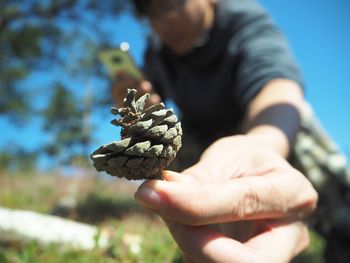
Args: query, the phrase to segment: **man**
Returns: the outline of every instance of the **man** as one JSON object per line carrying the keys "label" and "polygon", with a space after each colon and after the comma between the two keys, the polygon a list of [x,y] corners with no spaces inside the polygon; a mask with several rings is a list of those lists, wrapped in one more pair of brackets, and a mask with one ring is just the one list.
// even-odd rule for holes
{"label": "man", "polygon": [[[139,15],[147,17],[155,33],[146,52],[144,73],[146,80],[138,84],[139,93],[152,92],[151,102],[155,103],[168,98],[173,99],[179,108],[184,132],[184,147],[190,143],[197,144],[200,154],[193,159],[194,154],[178,159],[186,161],[186,168],[182,173],[164,172],[164,181],[152,180],[144,183],[135,194],[136,201],[162,216],[183,253],[186,262],[288,262],[308,245],[307,229],[304,220],[316,208],[317,194],[309,182],[286,161],[289,155],[299,128],[299,112],[304,102],[299,73],[282,35],[274,25],[264,10],[253,0],[133,0]],[[113,96],[120,107],[127,84],[121,80],[113,87]],[[220,229],[211,226],[220,223]]]}

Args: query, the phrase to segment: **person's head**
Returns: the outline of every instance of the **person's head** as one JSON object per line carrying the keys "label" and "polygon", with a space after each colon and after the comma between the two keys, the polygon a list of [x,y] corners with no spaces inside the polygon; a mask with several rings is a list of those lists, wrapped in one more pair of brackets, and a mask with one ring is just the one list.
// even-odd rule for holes
{"label": "person's head", "polygon": [[183,54],[192,49],[198,39],[200,39],[210,28],[213,22],[215,4],[217,0],[133,0],[138,15],[147,17],[150,21],[152,27],[163,42],[177,54]]}

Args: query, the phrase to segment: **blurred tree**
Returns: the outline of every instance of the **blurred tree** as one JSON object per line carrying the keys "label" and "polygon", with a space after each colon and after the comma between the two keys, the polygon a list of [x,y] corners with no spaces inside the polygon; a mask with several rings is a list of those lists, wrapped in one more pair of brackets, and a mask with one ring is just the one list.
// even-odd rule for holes
{"label": "blurred tree", "polygon": [[[26,100],[30,92],[30,87],[24,87],[21,89],[19,84],[23,80],[34,70],[39,68],[43,68],[47,69],[47,66],[65,66],[67,55],[73,41],[78,42],[85,42],[94,40],[94,42],[100,44],[109,39],[96,22],[99,18],[109,16],[113,17],[121,11],[129,7],[128,1],[104,0],[105,1],[91,0],[64,0],[48,1],[26,0],[0,0],[0,114],[7,114],[13,117],[21,117],[31,106],[29,100]],[[91,67],[93,63],[86,64],[86,57],[84,62],[80,66]],[[95,32],[92,38],[90,32]]]}
{"label": "blurred tree", "polygon": [[35,163],[38,157],[38,153],[34,151],[30,151],[22,149],[23,148],[18,145],[12,145],[12,147],[8,147],[7,151],[1,152],[0,153],[0,171],[10,171],[23,172],[25,171],[27,173],[36,170]]}
{"label": "blurred tree", "polygon": [[[62,157],[58,161],[61,163],[67,163],[74,157],[85,151],[90,140],[90,134],[84,132],[83,125],[83,114],[82,105],[77,104],[77,100],[69,90],[60,83],[56,83],[52,94],[46,109],[42,112],[45,119],[44,129],[52,136],[46,146],[46,153],[50,156],[58,156]],[[86,157],[89,154],[85,152]]]}
{"label": "blurred tree", "polygon": [[[47,144],[46,151],[52,156],[57,156],[68,151],[77,152],[77,148],[85,150],[89,139],[89,130],[83,120],[87,121],[91,99],[74,96],[72,91],[78,86],[71,83],[62,81],[62,76],[70,76],[88,82],[92,77],[101,76],[100,64],[96,62],[96,52],[102,46],[109,46],[111,39],[109,34],[96,22],[108,18],[112,19],[121,12],[130,9],[129,1],[117,0],[57,0],[53,1],[33,0],[0,0],[0,117],[6,117],[19,123],[37,114],[44,114],[46,122],[44,129],[51,134],[52,141]],[[45,72],[49,76],[52,71],[59,72],[56,76],[59,80],[52,79],[44,88],[29,86],[27,80],[36,71]],[[35,100],[39,98],[44,100],[52,93],[47,109],[36,109]],[[100,101],[94,99],[94,103],[106,103],[105,97],[99,91]],[[88,105],[85,100],[89,101]]]}

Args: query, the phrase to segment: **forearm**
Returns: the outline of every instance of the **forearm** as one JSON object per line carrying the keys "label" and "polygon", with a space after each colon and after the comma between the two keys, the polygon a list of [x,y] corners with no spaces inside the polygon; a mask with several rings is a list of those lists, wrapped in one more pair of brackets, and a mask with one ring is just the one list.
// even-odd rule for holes
{"label": "forearm", "polygon": [[245,134],[254,138],[259,142],[275,150],[284,157],[287,157],[294,142],[300,126],[300,115],[299,110],[303,102],[303,96],[301,88],[294,82],[283,79],[277,79],[268,83],[250,104],[249,106],[242,126]]}
{"label": "forearm", "polygon": [[[288,156],[291,146],[294,142],[297,133],[299,129],[300,122],[299,109],[303,102],[303,97],[301,89],[295,82],[282,79],[269,82],[248,106],[247,112],[242,125],[242,136],[240,136],[242,147],[248,143],[257,146],[267,147],[277,152],[285,158]],[[219,156],[229,155],[232,149],[229,146],[231,141],[237,141],[238,135],[223,138],[215,142],[203,153],[202,158],[210,156]]]}

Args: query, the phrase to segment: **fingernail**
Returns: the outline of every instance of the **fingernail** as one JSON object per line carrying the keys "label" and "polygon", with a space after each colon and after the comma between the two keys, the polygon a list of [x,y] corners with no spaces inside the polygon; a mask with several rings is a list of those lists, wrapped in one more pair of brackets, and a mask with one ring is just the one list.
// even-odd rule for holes
{"label": "fingernail", "polygon": [[161,210],[166,209],[167,205],[163,198],[154,190],[153,189],[146,186],[145,186],[138,189],[134,196],[137,202],[141,204],[142,206],[155,210]]}
{"label": "fingernail", "polygon": [[167,170],[164,170],[163,173],[163,178],[168,181],[173,181],[177,182],[190,183],[194,182],[194,179],[190,176],[186,174],[182,174]]}

